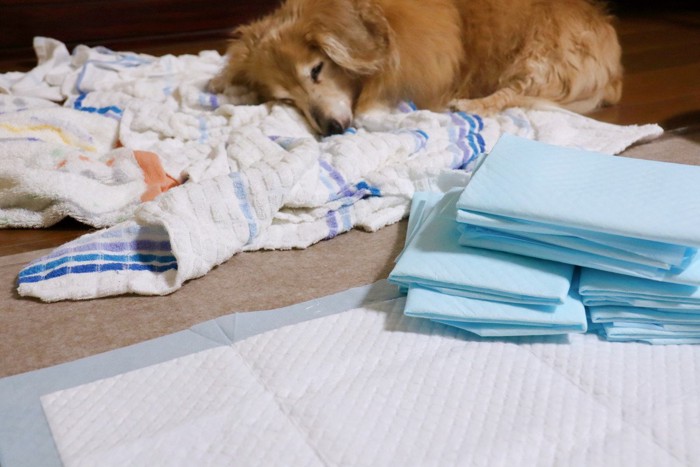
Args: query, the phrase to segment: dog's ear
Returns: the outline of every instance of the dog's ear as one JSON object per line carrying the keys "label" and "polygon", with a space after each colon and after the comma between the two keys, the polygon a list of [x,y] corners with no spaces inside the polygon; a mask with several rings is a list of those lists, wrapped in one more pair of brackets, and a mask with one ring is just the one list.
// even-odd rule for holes
{"label": "dog's ear", "polygon": [[331,0],[324,3],[324,8],[314,12],[314,21],[310,22],[307,34],[307,40],[319,47],[338,65],[359,74],[365,75],[374,73],[391,62],[393,54],[391,30],[383,11],[375,0]]}
{"label": "dog's ear", "polygon": [[255,28],[250,26],[240,26],[232,32],[230,41],[226,53],[229,70],[229,77],[232,84],[245,84],[244,65],[248,60],[251,51],[255,44],[259,39]]}
{"label": "dog's ear", "polygon": [[255,35],[255,30],[247,26],[242,26],[235,29],[231,34],[231,38],[228,45],[226,53],[226,64],[222,71],[210,81],[209,90],[216,92],[223,92],[229,85],[245,85],[249,83],[245,73],[245,65],[250,55],[251,46],[252,42],[256,40]]}

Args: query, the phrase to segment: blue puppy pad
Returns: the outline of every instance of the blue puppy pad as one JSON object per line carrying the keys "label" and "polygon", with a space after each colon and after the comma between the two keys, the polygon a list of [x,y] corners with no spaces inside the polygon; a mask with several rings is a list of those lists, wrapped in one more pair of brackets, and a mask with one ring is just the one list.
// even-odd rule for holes
{"label": "blue puppy pad", "polygon": [[646,266],[656,269],[679,271],[689,265],[695,253],[695,249],[665,243],[621,237],[617,235],[596,234],[579,229],[571,229],[565,234],[555,229],[544,226],[460,210],[457,214],[457,221],[461,224],[463,232],[467,234],[474,230],[474,235],[483,235],[483,232],[493,232],[494,236],[500,234],[513,236],[552,247],[557,247],[578,252],[583,258],[587,255],[594,257],[599,256],[635,265]]}
{"label": "blue puppy pad", "polygon": [[691,344],[700,344],[700,330],[695,329],[695,326],[684,327],[674,326],[668,327],[661,325],[620,323],[604,323],[601,334],[606,340],[619,342],[638,341],[646,342],[652,344],[666,345]]}
{"label": "blue puppy pad", "polygon": [[554,330],[550,327],[513,325],[497,324],[478,324],[474,323],[470,324],[456,321],[434,319],[433,321],[450,326],[465,330],[481,337],[492,338],[522,337],[529,336],[538,336],[563,335],[567,333],[566,331]]}
{"label": "blue puppy pad", "polygon": [[666,310],[674,310],[700,313],[700,288],[693,286],[656,281],[587,268],[583,268],[580,275],[579,292],[585,305],[589,306],[624,305],[636,307],[655,308]]}
{"label": "blue puppy pad", "polygon": [[458,205],[460,209],[500,216],[547,226],[566,232],[568,228],[648,240],[692,247],[700,247],[700,217],[691,214],[700,212],[700,167],[627,158],[546,144],[504,134],[473,176]]}
{"label": "blue puppy pad", "polygon": [[501,336],[562,334],[574,332],[587,332],[587,322],[585,310],[574,291],[565,297],[563,304],[553,307],[533,306],[474,299],[445,294],[417,286],[412,286],[409,290],[404,313],[409,316],[425,318],[463,328],[484,336]]}
{"label": "blue puppy pad", "polygon": [[615,322],[628,323],[665,324],[700,325],[700,313],[690,313],[662,311],[657,309],[636,307],[612,306],[588,307],[589,314],[593,323],[611,323]]}
{"label": "blue puppy pad", "polygon": [[700,285],[700,261],[695,260],[691,261],[686,269],[679,272],[672,272],[666,269],[620,260],[615,258],[592,254],[545,243],[529,238],[491,229],[464,224],[460,224],[461,235],[459,241],[461,245],[501,251],[586,267],[600,269],[612,272],[657,280],[694,285]]}
{"label": "blue puppy pad", "polygon": [[559,229],[536,224],[466,211],[459,209],[457,219],[465,228],[472,227],[494,230],[549,245],[556,246],[595,256],[601,256],[621,261],[663,269],[682,268],[688,265],[695,251],[686,247],[601,233],[569,228],[565,234]]}
{"label": "blue puppy pad", "polygon": [[502,249],[511,252],[529,255],[661,280],[700,285],[700,268],[694,260],[697,248],[700,244],[700,217],[691,214],[700,210],[700,167],[624,158],[586,151],[548,145],[504,134],[473,176],[458,203],[461,221],[468,223],[461,241],[467,245]]}
{"label": "blue puppy pad", "polygon": [[[394,269],[389,276],[389,280],[404,287],[419,286],[448,294],[466,297],[526,304],[555,305],[563,302],[569,290],[574,267],[570,265],[495,251],[460,246],[458,242],[460,236],[455,219],[456,213],[456,202],[460,195],[460,191],[451,191],[437,202],[428,215],[418,208],[412,210],[412,215],[420,215],[422,222],[409,232],[409,240]],[[429,195],[416,195],[413,206],[427,205],[436,199]]]}
{"label": "blue puppy pad", "polygon": [[588,310],[591,321],[602,325],[601,336],[610,341],[642,341],[654,344],[687,344],[700,342],[700,295],[696,287],[655,281],[584,268],[579,275],[579,291]]}

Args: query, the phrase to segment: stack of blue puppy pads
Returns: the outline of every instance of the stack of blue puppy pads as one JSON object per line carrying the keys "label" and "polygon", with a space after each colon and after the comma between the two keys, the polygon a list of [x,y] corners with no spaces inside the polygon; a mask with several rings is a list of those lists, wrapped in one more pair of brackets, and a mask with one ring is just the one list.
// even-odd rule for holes
{"label": "stack of blue puppy pads", "polygon": [[407,244],[390,276],[390,280],[405,287],[408,292],[405,315],[427,318],[464,329],[483,336],[510,336],[585,332],[587,324],[584,308],[571,285],[575,269],[571,265],[486,249],[465,247],[459,244],[460,235],[456,227],[456,204],[461,192],[455,191],[443,195],[421,193],[416,195],[412,204],[411,219],[421,219],[409,227]]}
{"label": "stack of blue puppy pads", "polygon": [[435,320],[485,336],[514,336],[586,332],[588,325],[610,341],[642,341],[661,344],[700,343],[700,261],[696,252],[700,244],[700,167],[626,158],[544,144],[505,134],[480,164],[465,189],[444,194],[417,193],[412,204],[406,246],[389,278],[407,290],[406,314]]}

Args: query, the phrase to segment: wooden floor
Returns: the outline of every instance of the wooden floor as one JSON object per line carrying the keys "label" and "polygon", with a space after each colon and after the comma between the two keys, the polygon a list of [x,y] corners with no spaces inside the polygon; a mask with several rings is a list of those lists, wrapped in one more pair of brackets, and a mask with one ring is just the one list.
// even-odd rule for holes
{"label": "wooden floor", "polygon": [[[700,143],[700,11],[648,11],[642,12],[619,13],[617,27],[623,50],[623,58],[626,74],[622,101],[616,106],[597,111],[591,117],[611,123],[624,124],[658,123],[667,130],[683,135]],[[42,230],[14,229],[0,230],[0,256],[57,246],[89,231],[88,227],[71,220],[66,220],[51,228]],[[153,46],[147,45],[135,50],[156,55],[190,53],[206,49],[224,50],[226,44],[222,41],[202,41]],[[9,60],[0,60],[0,72],[27,69],[27,61]]]}
{"label": "wooden floor", "polygon": [[617,28],[623,51],[623,63],[626,71],[622,100],[619,105],[599,111],[591,116],[604,121],[621,124],[656,123],[669,130],[700,124],[700,12],[651,11],[636,14],[628,13],[618,19]]}

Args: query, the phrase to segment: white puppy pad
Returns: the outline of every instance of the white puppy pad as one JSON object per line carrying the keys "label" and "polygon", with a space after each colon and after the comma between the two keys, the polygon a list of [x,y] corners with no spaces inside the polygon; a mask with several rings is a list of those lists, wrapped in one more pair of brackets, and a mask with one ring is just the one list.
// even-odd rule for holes
{"label": "white puppy pad", "polygon": [[593,335],[574,335],[564,338],[479,339],[451,327],[403,315],[403,297],[266,332],[228,346],[223,346],[44,396],[41,400],[60,454],[65,465],[439,465],[690,465],[700,463],[700,402],[700,346],[655,346],[633,343],[618,345],[602,341]]}

